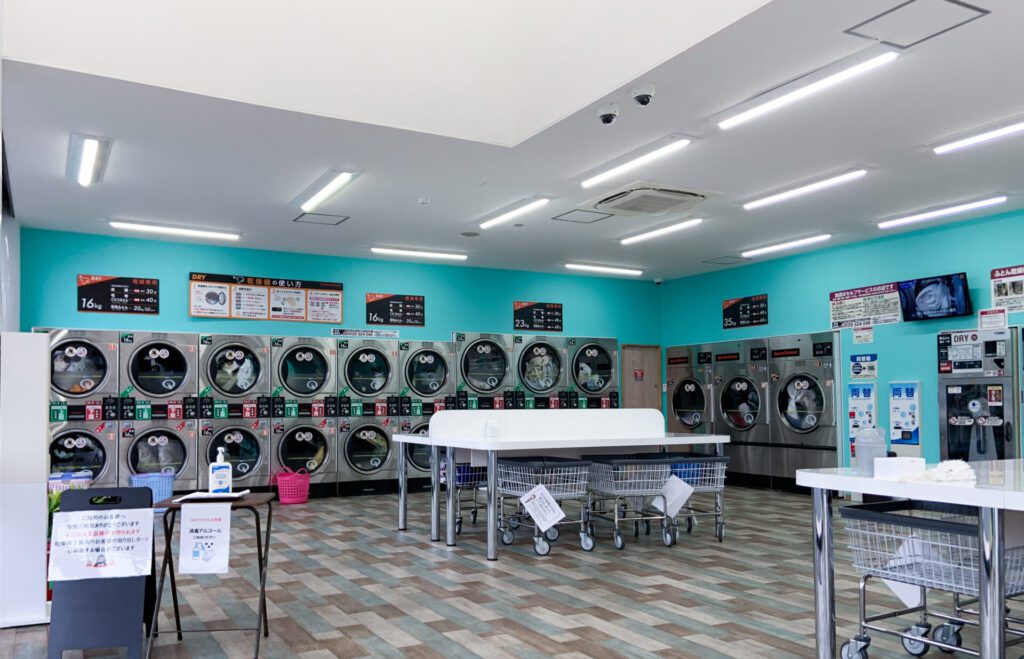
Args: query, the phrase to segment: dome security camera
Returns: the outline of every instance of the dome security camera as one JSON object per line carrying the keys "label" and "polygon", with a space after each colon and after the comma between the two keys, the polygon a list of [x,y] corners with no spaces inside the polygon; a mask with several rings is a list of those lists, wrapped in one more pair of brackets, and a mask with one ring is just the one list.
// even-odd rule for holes
{"label": "dome security camera", "polygon": [[615,122],[619,114],[619,107],[613,103],[609,103],[598,108],[597,115],[600,121],[604,125],[610,125]]}
{"label": "dome security camera", "polygon": [[644,107],[649,106],[653,101],[655,93],[655,86],[652,84],[647,84],[633,89],[632,93],[632,97],[637,106]]}

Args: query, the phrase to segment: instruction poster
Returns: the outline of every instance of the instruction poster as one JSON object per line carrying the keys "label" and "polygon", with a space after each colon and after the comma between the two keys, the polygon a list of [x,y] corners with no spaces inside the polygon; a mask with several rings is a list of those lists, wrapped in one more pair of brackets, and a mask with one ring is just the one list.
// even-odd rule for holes
{"label": "instruction poster", "polygon": [[855,457],[855,439],[858,432],[864,428],[875,428],[877,420],[876,385],[873,381],[848,385],[848,437],[850,444],[851,457]]}
{"label": "instruction poster", "polygon": [[248,320],[272,320],[302,322],[342,323],[343,287],[341,283],[191,272],[189,279],[189,314],[194,317],[222,318]]}
{"label": "instruction poster", "polygon": [[857,354],[850,357],[850,376],[852,380],[873,380],[877,378],[878,372],[878,354]]}
{"label": "instruction poster", "polygon": [[830,293],[830,311],[831,327],[835,329],[856,328],[901,322],[902,316],[897,282],[883,284],[834,292]]}
{"label": "instruction poster", "polygon": [[543,332],[563,332],[563,305],[559,303],[551,303],[520,301],[513,301],[513,322],[515,330],[519,330]]}
{"label": "instruction poster", "polygon": [[159,280],[150,278],[120,277],[78,274],[77,279],[77,310],[81,312],[146,314],[159,314]]}
{"label": "instruction poster", "polygon": [[1010,312],[1024,311],[1024,264],[1010,267],[993,269],[991,272],[992,306],[1001,307]]}
{"label": "instruction poster", "polygon": [[180,574],[226,574],[229,568],[231,503],[207,503],[205,504],[183,504],[181,508],[181,517],[178,570]]}
{"label": "instruction poster", "polygon": [[889,382],[889,408],[890,444],[919,445],[920,441],[920,427],[919,423],[920,403],[920,382]]}
{"label": "instruction poster", "polygon": [[366,324],[372,325],[425,326],[425,297],[420,295],[407,295],[375,293],[367,293],[365,297],[366,301]]}
{"label": "instruction poster", "polygon": [[54,513],[50,548],[49,581],[72,581],[85,579],[148,576],[151,571],[153,532],[153,511],[149,508],[139,509],[105,509]]}
{"label": "instruction poster", "polygon": [[768,294],[749,296],[724,300],[722,304],[723,322],[723,329],[731,329],[764,325],[768,325]]}

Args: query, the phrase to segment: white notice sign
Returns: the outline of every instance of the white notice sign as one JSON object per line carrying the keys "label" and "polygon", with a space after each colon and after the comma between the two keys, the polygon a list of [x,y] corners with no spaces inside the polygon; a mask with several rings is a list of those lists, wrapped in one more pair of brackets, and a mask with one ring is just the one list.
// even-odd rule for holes
{"label": "white notice sign", "polygon": [[898,287],[896,282],[834,292],[830,293],[830,313],[831,325],[833,329],[862,327],[901,322],[902,316]]}
{"label": "white notice sign", "polygon": [[661,494],[665,497],[665,506],[664,510],[661,497],[655,497],[653,501],[654,507],[668,516],[673,518],[677,516],[682,507],[694,492],[694,488],[685,481],[674,475],[667,480]]}
{"label": "white notice sign", "polygon": [[1001,307],[1006,309],[1010,312],[1024,311],[1024,264],[1012,267],[992,269],[991,275],[992,306]]}
{"label": "white notice sign", "polygon": [[551,495],[548,489],[543,485],[538,485],[532,489],[525,495],[519,499],[542,533],[565,517],[565,513]]}
{"label": "white notice sign", "polygon": [[153,512],[150,508],[136,509],[103,509],[55,513],[50,548],[49,581],[71,581],[85,579],[148,576],[152,569]]}
{"label": "white notice sign", "polygon": [[873,327],[869,326],[867,327],[853,328],[853,344],[868,344],[873,343]]}
{"label": "white notice sign", "polygon": [[223,574],[228,572],[230,544],[230,525],[231,503],[206,503],[204,504],[183,504],[181,510],[181,526],[178,569],[180,574]]}
{"label": "white notice sign", "polygon": [[984,309],[979,312],[979,330],[985,330],[1005,329],[1008,327],[1007,310],[1004,308],[994,308],[992,309]]}
{"label": "white notice sign", "polygon": [[301,321],[306,320],[306,293],[305,289],[287,288],[270,288],[271,301],[270,310],[272,320],[284,320]]}

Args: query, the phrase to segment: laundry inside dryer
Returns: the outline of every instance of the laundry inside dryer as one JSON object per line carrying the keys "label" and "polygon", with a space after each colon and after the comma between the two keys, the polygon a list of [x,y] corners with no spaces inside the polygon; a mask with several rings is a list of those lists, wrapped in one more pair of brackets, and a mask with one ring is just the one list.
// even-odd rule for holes
{"label": "laundry inside dryer", "polygon": [[177,391],[187,379],[189,368],[187,357],[175,346],[167,343],[155,342],[140,347],[133,355],[129,367],[129,375],[134,385],[143,392],[154,395],[165,396]]}
{"label": "laundry inside dryer", "polygon": [[131,471],[136,474],[151,473],[159,473],[177,475],[181,473],[188,461],[188,453],[185,443],[175,433],[162,429],[147,432],[136,438],[129,449],[128,458],[128,464]]}
{"label": "laundry inside dryer", "polygon": [[65,395],[74,396],[88,395],[100,386],[107,379],[109,364],[102,351],[89,342],[73,340],[60,343],[51,349],[51,385]]}

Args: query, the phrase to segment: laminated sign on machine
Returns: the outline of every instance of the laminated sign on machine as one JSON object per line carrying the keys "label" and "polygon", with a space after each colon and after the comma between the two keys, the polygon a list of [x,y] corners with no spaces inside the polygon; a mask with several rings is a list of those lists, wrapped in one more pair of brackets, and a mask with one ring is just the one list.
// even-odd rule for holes
{"label": "laminated sign on machine", "polygon": [[343,295],[342,283],[191,272],[189,279],[189,312],[191,316],[236,319],[331,323],[342,323]]}

